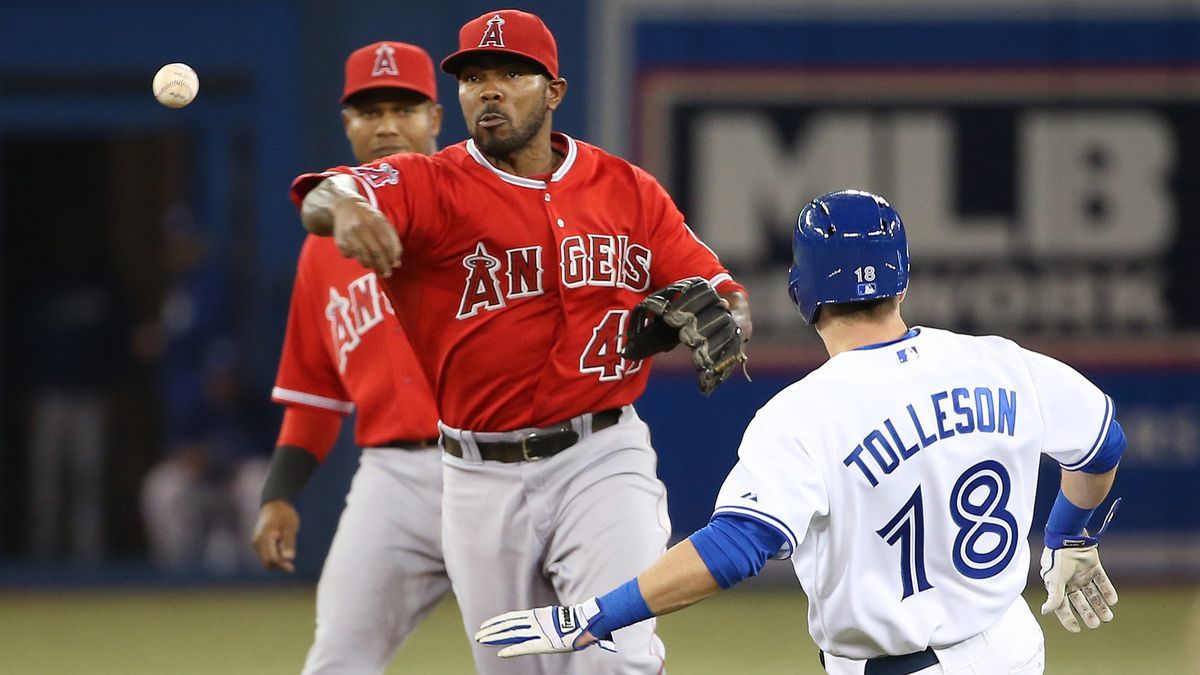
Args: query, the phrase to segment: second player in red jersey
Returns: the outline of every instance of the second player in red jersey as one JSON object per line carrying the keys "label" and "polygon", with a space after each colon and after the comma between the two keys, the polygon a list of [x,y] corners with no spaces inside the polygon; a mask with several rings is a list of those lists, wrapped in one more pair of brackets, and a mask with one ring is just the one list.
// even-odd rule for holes
{"label": "second player in red jersey", "polygon": [[[299,517],[291,502],[334,444],[345,415],[356,413],[355,440],[364,449],[318,585],[316,637],[303,673],[382,673],[405,638],[449,591],[440,538],[441,466],[434,397],[375,273],[341,256],[331,239],[308,236],[298,262],[283,352],[272,399],[288,407],[265,489],[254,543],[265,567],[292,570]],[[347,60],[342,119],[356,158],[365,162],[388,154],[433,152],[441,120],[431,58],[421,49],[400,42],[380,42],[356,50]]]}
{"label": "second player in red jersey", "polygon": [[[286,339],[272,400],[287,405],[285,416],[335,413],[340,428],[340,417],[355,413],[355,442],[361,447],[388,447],[400,441],[436,440],[438,433],[432,393],[415,356],[396,319],[395,311],[374,273],[341,256],[331,239],[311,236],[305,240],[297,266]],[[329,450],[325,444],[299,443],[322,461]],[[288,419],[282,437],[285,442],[307,432],[293,428],[297,421]],[[298,421],[301,426],[311,430],[313,422]]]}

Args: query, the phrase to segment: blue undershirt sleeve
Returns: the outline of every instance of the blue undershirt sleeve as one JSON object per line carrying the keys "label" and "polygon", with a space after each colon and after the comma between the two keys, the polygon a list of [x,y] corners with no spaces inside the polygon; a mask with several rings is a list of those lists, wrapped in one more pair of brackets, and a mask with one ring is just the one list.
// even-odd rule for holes
{"label": "blue undershirt sleeve", "polygon": [[750,576],[756,576],[763,567],[767,559],[778,553],[788,540],[778,529],[759,520],[739,514],[721,513],[714,516],[707,526],[693,534],[689,539],[721,588],[726,589]]}
{"label": "blue undershirt sleeve", "polygon": [[1101,474],[1106,473],[1116,467],[1122,457],[1127,441],[1124,431],[1115,418],[1110,423],[1104,443],[1089,463],[1078,470],[1093,474]]}

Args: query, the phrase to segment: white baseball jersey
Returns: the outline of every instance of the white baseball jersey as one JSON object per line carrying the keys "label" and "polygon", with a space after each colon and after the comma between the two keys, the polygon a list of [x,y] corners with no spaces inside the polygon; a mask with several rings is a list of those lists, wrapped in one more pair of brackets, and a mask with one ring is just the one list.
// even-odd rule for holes
{"label": "white baseball jersey", "polygon": [[716,511],[752,516],[779,529],[788,541],[777,557],[789,557],[809,600],[809,630],[818,647],[831,654],[856,659],[902,654],[954,644],[983,632],[1011,606],[1024,587],[1029,563],[1028,544],[1040,453],[1046,453],[1070,470],[1085,465],[1102,445],[1113,415],[1113,404],[1105,394],[1069,366],[998,337],[976,337],[917,327],[900,340],[840,354],[766,403],[746,430],[738,458],[718,497]]}

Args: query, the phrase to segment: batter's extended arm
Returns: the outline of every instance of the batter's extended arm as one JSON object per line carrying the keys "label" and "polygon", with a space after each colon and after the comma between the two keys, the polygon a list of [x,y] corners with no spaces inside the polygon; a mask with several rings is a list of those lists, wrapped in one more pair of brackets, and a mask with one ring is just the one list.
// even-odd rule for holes
{"label": "batter's extended arm", "polygon": [[483,623],[475,639],[483,644],[505,647],[498,652],[502,658],[533,654],[572,652],[599,642],[601,647],[615,651],[609,637],[615,629],[652,617],[683,609],[721,591],[720,587],[690,540],[685,540],[669,550],[636,579],[600,599],[594,598],[574,607],[551,606],[511,612],[491,618]]}
{"label": "batter's extended arm", "polygon": [[474,639],[484,644],[504,647],[498,654],[503,657],[542,653],[570,652],[597,643],[603,648],[615,649],[610,637],[614,631],[644,620],[683,609],[758,573],[768,557],[780,551],[787,539],[772,527],[739,515],[718,514],[702,529],[668,551],[640,575],[607,594],[571,607],[553,606],[510,612],[485,621]]}
{"label": "batter's extended arm", "polygon": [[669,550],[638,577],[638,583],[648,607],[655,616],[671,613],[685,608],[714,595],[722,590],[704,562],[690,539],[686,539]]}

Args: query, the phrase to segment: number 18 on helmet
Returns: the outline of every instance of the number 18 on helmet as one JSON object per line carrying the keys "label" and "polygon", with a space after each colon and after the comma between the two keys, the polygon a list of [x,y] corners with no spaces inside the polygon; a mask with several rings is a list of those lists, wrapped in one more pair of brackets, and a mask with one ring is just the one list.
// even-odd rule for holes
{"label": "number 18 on helmet", "polygon": [[897,296],[907,289],[909,274],[909,255],[905,231],[899,215],[885,199],[866,191],[844,190],[821,195],[801,209],[793,235],[793,263],[789,275],[788,293],[807,324],[816,323],[821,305],[862,302]]}

